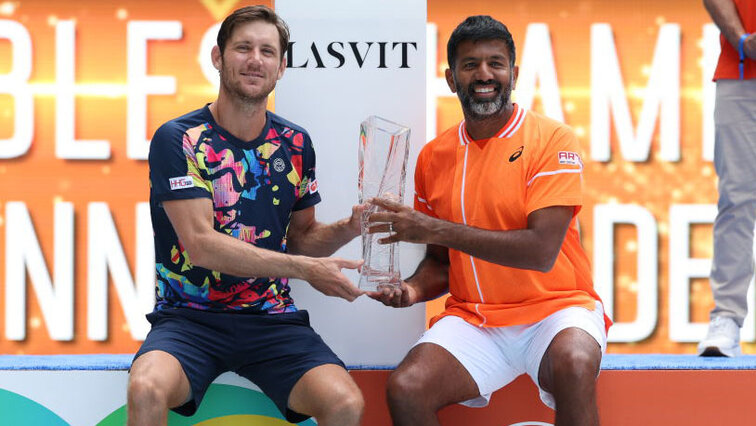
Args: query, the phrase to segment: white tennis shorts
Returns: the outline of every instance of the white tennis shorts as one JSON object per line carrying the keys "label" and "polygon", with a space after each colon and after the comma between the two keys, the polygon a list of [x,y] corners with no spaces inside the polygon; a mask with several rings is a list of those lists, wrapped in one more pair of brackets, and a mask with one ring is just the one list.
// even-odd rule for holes
{"label": "white tennis shorts", "polygon": [[461,403],[471,407],[483,407],[488,405],[492,393],[508,384],[521,374],[527,373],[539,389],[541,401],[550,408],[555,409],[555,402],[552,395],[540,388],[538,377],[539,366],[548,346],[556,335],[562,330],[574,327],[584,330],[594,338],[601,347],[602,355],[605,353],[607,340],[602,305],[597,301],[595,310],[590,310],[580,307],[570,307],[554,313],[539,322],[523,325],[500,327],[477,327],[456,316],[448,316],[441,319],[423,334],[415,346],[422,343],[434,343],[449,351],[469,372],[480,390],[480,396]]}

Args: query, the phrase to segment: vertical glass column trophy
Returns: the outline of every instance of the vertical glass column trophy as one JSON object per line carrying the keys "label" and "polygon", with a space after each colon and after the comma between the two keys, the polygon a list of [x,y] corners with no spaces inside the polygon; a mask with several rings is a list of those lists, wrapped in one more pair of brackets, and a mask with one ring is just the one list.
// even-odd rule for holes
{"label": "vertical glass column trophy", "polygon": [[[387,198],[403,204],[407,162],[409,153],[410,128],[376,116],[369,116],[360,126],[359,165],[358,187],[359,191],[359,202],[363,203],[373,197]],[[389,233],[367,233],[368,224],[367,217],[378,210],[378,206],[370,206],[362,214],[361,227],[363,264],[360,275],[359,288],[370,291],[375,291],[386,286],[398,286],[400,282],[399,259],[399,243],[379,244],[377,240],[387,237]]]}

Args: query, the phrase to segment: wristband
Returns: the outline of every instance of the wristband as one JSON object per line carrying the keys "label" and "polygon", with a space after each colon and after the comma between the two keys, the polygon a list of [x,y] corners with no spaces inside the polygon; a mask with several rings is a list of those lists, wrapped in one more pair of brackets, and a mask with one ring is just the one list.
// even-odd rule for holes
{"label": "wristband", "polygon": [[744,62],[745,58],[744,49],[744,43],[746,38],[751,35],[748,33],[744,33],[739,39],[738,43],[739,63],[739,79],[743,81],[744,75]]}

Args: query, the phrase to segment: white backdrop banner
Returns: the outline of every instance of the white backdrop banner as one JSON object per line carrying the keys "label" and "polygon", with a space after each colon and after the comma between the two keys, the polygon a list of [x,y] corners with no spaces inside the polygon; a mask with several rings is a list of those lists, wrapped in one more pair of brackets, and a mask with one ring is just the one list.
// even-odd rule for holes
{"label": "white backdrop banner", "polygon": [[[348,215],[357,198],[359,124],[368,116],[377,115],[411,128],[410,152],[405,193],[405,203],[412,204],[414,164],[420,149],[425,142],[425,60],[426,2],[415,0],[350,1],[336,0],[277,0],[274,7],[291,28],[291,41],[288,53],[288,69],[276,88],[275,107],[276,113],[307,129],[311,135],[317,156],[317,175],[322,201],[316,208],[317,220],[330,223]],[[404,309],[388,308],[364,296],[352,303],[322,295],[303,282],[292,282],[293,296],[298,306],[310,312],[313,326],[345,363],[352,365],[396,365],[424,330],[425,313],[423,304]],[[402,277],[411,275],[424,252],[424,246],[402,244],[400,248]],[[343,258],[357,259],[362,256],[358,238],[335,254]],[[359,275],[350,272],[349,277],[356,283]]]}

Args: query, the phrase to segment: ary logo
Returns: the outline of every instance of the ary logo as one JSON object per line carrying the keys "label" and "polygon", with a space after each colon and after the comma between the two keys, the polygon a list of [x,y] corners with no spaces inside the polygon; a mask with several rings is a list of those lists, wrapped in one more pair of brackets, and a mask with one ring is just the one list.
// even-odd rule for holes
{"label": "ary logo", "polygon": [[285,163],[283,159],[281,158],[276,158],[273,163],[273,167],[276,172],[283,172],[285,168]]}
{"label": "ary logo", "polygon": [[582,165],[582,162],[580,158],[579,154],[569,151],[558,151],[558,158],[559,164],[576,165]]}

